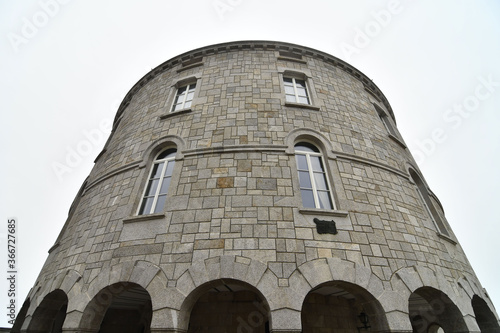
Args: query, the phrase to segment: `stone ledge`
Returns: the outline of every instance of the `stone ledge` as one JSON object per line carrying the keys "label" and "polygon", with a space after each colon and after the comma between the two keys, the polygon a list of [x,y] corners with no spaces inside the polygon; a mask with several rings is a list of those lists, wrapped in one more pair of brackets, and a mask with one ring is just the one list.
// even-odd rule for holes
{"label": "stone ledge", "polygon": [[335,210],[317,209],[309,208],[301,208],[300,210],[299,208],[299,213],[306,215],[316,215],[329,216],[344,217],[348,216],[349,212],[347,211]]}
{"label": "stone ledge", "polygon": [[184,114],[192,112],[192,109],[190,108],[185,108],[187,109],[178,110],[180,111],[169,112],[160,116],[159,117],[160,120],[163,120],[177,115]]}
{"label": "stone ledge", "polygon": [[318,111],[320,111],[320,107],[314,106],[315,105],[303,104],[299,103],[285,102],[284,106],[289,107],[299,108],[304,109],[308,109]]}
{"label": "stone ledge", "polygon": [[123,219],[123,222],[124,224],[129,223],[139,222],[157,219],[161,219],[165,217],[165,213],[160,213],[156,214],[151,214],[134,216]]}

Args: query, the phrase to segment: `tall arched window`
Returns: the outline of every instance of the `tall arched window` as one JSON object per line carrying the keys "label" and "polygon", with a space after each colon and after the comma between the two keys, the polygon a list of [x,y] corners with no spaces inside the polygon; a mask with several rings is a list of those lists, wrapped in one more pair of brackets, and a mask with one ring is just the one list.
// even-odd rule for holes
{"label": "tall arched window", "polygon": [[427,188],[419,176],[414,170],[410,169],[409,172],[412,179],[416,186],[417,192],[422,200],[430,216],[437,228],[440,233],[444,235],[449,237],[450,235],[445,225],[438,212],[434,206],[428,193]]}
{"label": "tall arched window", "polygon": [[304,208],[335,209],[328,179],[325,169],[322,155],[317,147],[307,142],[300,142],[295,145],[295,153],[299,179],[301,195]]}
{"label": "tall arched window", "polygon": [[141,204],[137,215],[153,214],[163,212],[170,183],[175,162],[176,149],[169,149],[160,153],[155,160],[150,174],[147,186],[143,195]]}

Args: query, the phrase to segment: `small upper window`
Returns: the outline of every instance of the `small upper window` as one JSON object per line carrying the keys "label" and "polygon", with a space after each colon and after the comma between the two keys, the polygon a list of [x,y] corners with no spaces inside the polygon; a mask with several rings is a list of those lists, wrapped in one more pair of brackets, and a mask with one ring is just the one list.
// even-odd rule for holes
{"label": "small upper window", "polygon": [[196,87],[196,83],[192,83],[178,88],[177,91],[172,107],[171,112],[174,112],[179,110],[186,109],[190,108],[192,103]]}
{"label": "small upper window", "polygon": [[168,189],[170,184],[175,162],[176,149],[169,149],[159,154],[154,162],[148,182],[147,186],[144,193],[138,215],[159,213],[164,211]]}
{"label": "small upper window", "polygon": [[305,142],[301,142],[295,145],[295,154],[296,160],[303,206],[307,208],[334,209],[334,207],[328,179],[323,162],[322,153],[313,145]]}
{"label": "small upper window", "polygon": [[284,77],[283,79],[284,83],[286,102],[306,104],[311,105],[309,95],[307,89],[305,80],[299,79],[292,77]]}

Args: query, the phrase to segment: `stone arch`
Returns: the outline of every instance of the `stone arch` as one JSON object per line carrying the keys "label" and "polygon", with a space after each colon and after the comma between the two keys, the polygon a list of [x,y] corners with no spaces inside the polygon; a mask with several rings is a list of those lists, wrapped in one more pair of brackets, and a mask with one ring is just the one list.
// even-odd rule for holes
{"label": "stone arch", "polygon": [[[137,260],[139,261],[128,261],[120,263],[104,269],[91,281],[86,286],[81,286],[77,293],[74,287],[70,294],[70,300],[67,317],[63,328],[69,330],[73,329],[76,330],[85,323],[84,312],[88,307],[90,302],[103,290],[117,283],[127,283],[136,285],[145,289],[151,297],[153,316],[151,326],[162,327],[159,322],[162,310],[165,306],[165,302],[169,299],[167,292],[167,278],[161,269],[157,266],[149,262]],[[120,289],[119,285],[115,291]]]}
{"label": "stone arch", "polygon": [[402,268],[393,274],[391,281],[394,289],[401,293],[405,293],[409,298],[409,295],[419,288],[424,287],[431,287],[444,293],[449,297],[452,302],[456,304],[459,303],[459,295],[457,295],[458,290],[458,283],[456,286],[452,286],[448,279],[439,271],[435,271],[427,267],[415,265],[416,266],[411,266]]}
{"label": "stone arch", "polygon": [[174,146],[177,150],[176,157],[177,160],[184,158],[183,152],[186,147],[186,143],[181,137],[173,135],[168,135],[157,140],[151,144],[144,151],[142,155],[142,160],[139,165],[140,168],[144,167],[150,163],[157,154],[166,149]]}
{"label": "stone arch", "polygon": [[79,328],[89,331],[114,333],[115,332],[128,332],[135,333],[150,332],[152,313],[152,304],[150,294],[141,286],[135,283],[127,282],[118,282],[110,285],[99,291],[86,306],[82,316]]}
{"label": "stone arch", "polygon": [[[181,311],[183,318],[181,329],[185,329],[189,333],[201,330],[243,332],[269,332],[270,309],[267,301],[260,291],[255,287],[245,282],[237,280],[224,278],[210,281],[199,286],[186,297]],[[184,324],[188,322],[187,326]]]}
{"label": "stone arch", "polygon": [[446,332],[464,332],[469,331],[466,322],[462,313],[455,303],[443,292],[437,289],[430,287],[421,287],[414,291],[410,296],[408,303],[410,319],[414,332],[423,333],[427,333],[430,329],[438,327],[442,328]]}
{"label": "stone arch", "polygon": [[[425,323],[427,330],[431,328],[431,325],[436,324],[447,332],[453,332],[457,327],[445,327],[437,322],[431,322],[430,318],[440,318],[431,313],[442,311],[438,309],[439,305],[443,305],[450,309],[447,313],[448,318],[456,318],[456,325],[463,328],[467,331],[477,331],[478,328],[472,320],[467,319],[472,316],[472,309],[469,301],[470,297],[467,290],[470,289],[470,284],[462,282],[453,283],[448,280],[441,271],[435,271],[427,267],[416,265],[402,268],[393,274],[391,281],[392,288],[399,294],[406,298],[406,304],[405,309],[400,313],[410,317],[414,329],[417,325],[421,330]],[[411,308],[418,308],[421,303],[425,315],[419,314]],[[443,319],[444,322],[449,319]]]}
{"label": "stone arch", "polygon": [[311,291],[320,290],[324,287],[332,286],[336,284],[351,292],[359,295],[361,302],[370,303],[370,310],[374,316],[380,316],[379,325],[382,330],[386,330],[390,326],[388,320],[381,315],[388,312],[384,303],[378,299],[386,300],[382,296],[386,294],[381,280],[370,271],[367,267],[337,258],[323,258],[310,261],[303,264],[292,275],[290,279],[290,287],[293,288],[295,301],[292,308],[297,310],[299,323],[299,328],[301,325],[301,312],[306,299]]}
{"label": "stone arch", "polygon": [[287,135],[284,140],[285,145],[287,146],[286,151],[289,154],[294,154],[294,147],[296,143],[302,140],[309,141],[314,144],[319,146],[318,147],[327,158],[337,158],[333,153],[333,149],[332,145],[330,141],[325,135],[320,132],[313,129],[305,128],[299,128],[291,131]]}
{"label": "stone arch", "polygon": [[31,303],[29,296],[24,302],[16,317],[15,323],[12,327],[10,332],[13,333],[18,333],[20,332],[24,322],[26,318],[27,313]]}
{"label": "stone arch", "polygon": [[[22,327],[30,327],[33,320],[37,320],[34,315],[49,294],[51,294],[56,291],[62,292],[66,298],[67,314],[71,306],[71,295],[75,293],[75,289],[79,289],[79,285],[81,280],[81,275],[76,271],[71,269],[61,273],[44,283],[44,288],[39,287],[29,293],[28,298],[30,301],[23,319],[24,323],[18,329],[25,329]],[[66,319],[68,317],[66,313]],[[32,325],[38,325],[37,323]]]}
{"label": "stone arch", "polygon": [[278,286],[277,279],[267,268],[267,265],[257,260],[253,260],[249,258],[237,256],[220,256],[201,261],[193,262],[192,266],[183,273],[177,281],[175,292],[183,296],[174,299],[181,301],[176,304],[172,303],[169,306],[177,311],[176,315],[178,315],[172,323],[172,329],[180,328],[186,330],[189,324],[189,320],[190,312],[198,298],[208,289],[205,288],[211,288],[213,283],[218,284],[223,280],[236,281],[245,286],[258,294],[267,302],[269,298],[268,294]]}
{"label": "stone arch", "polygon": [[29,322],[26,332],[42,332],[57,333],[61,331],[66,316],[68,304],[68,298],[65,292],[60,289],[56,289],[46,295],[41,302],[36,308]]}
{"label": "stone arch", "polygon": [[475,316],[476,321],[482,333],[500,333],[500,328],[498,320],[486,302],[482,298],[475,294],[472,298],[471,302]]}
{"label": "stone arch", "polygon": [[388,324],[384,310],[380,302],[371,294],[365,289],[355,284],[342,281],[331,281],[322,284],[314,288],[309,292],[304,301],[301,312],[302,322],[302,331],[305,333],[312,333],[320,331],[326,333],[340,331],[338,330],[354,331],[357,329],[369,329],[374,332],[384,332],[388,331]]}

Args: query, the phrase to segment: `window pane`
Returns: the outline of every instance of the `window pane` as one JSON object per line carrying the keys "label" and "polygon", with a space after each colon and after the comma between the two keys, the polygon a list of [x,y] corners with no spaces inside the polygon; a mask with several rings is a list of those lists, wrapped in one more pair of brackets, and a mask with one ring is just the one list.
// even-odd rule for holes
{"label": "window pane", "polygon": [[296,99],[294,95],[286,95],[286,102],[295,103],[296,103]]}
{"label": "window pane", "polygon": [[328,190],[325,174],[321,173],[314,173],[314,176],[316,187],[319,190]]}
{"label": "window pane", "polygon": [[166,195],[162,195],[158,197],[158,201],[157,202],[153,213],[160,213],[164,211],[164,208],[166,199]]}
{"label": "window pane", "polygon": [[176,153],[176,150],[174,149],[170,149],[163,151],[157,158],[157,160],[160,160],[172,157],[174,157]]}
{"label": "window pane", "polygon": [[182,104],[183,106],[182,102],[178,103],[177,103],[173,105],[172,111],[176,111],[182,109]]}
{"label": "window pane", "polygon": [[295,92],[293,87],[291,86],[285,85],[285,93],[291,95],[295,95]]}
{"label": "window pane", "polygon": [[309,99],[306,97],[300,97],[299,95],[299,100],[298,102],[302,104],[309,104]]}
{"label": "window pane", "polygon": [[307,97],[307,92],[305,88],[301,87],[297,87],[297,94],[300,96]]}
{"label": "window pane", "polygon": [[179,96],[183,96],[186,92],[187,88],[185,85],[184,87],[178,88],[177,93],[178,98]]}
{"label": "window pane", "polygon": [[306,160],[306,156],[304,155],[297,154],[296,157],[297,166],[298,170],[308,170],[307,162]]}
{"label": "window pane", "polygon": [[159,182],[159,179],[152,179],[150,180],[149,181],[148,186],[145,193],[145,197],[150,196],[154,196],[156,192],[157,187]]}
{"label": "window pane", "polygon": [[165,177],[161,185],[159,195],[166,194],[168,193],[169,184],[170,186],[171,177]]}
{"label": "window pane", "polygon": [[285,78],[287,77],[283,78],[284,84],[287,85],[293,85],[293,79],[291,78]]}
{"label": "window pane", "polygon": [[300,187],[303,188],[311,189],[312,187],[312,186],[309,174],[307,171],[299,171],[299,179]]}
{"label": "window pane", "polygon": [[318,196],[319,200],[320,208],[325,209],[333,209],[332,204],[330,199],[329,192],[323,191],[318,191]]}
{"label": "window pane", "polygon": [[153,170],[151,176],[151,178],[158,178],[160,177],[163,165],[163,163],[156,163],[155,165],[154,163]]}
{"label": "window pane", "polygon": [[184,105],[185,110],[186,108],[190,108],[192,103],[192,102],[190,99],[188,102],[187,100],[185,104]]}
{"label": "window pane", "polygon": [[175,161],[168,161],[167,168],[165,173],[165,177],[168,176],[172,176],[173,169],[174,167]]}
{"label": "window pane", "polygon": [[315,171],[323,172],[324,171],[322,166],[321,159],[319,156],[310,156],[311,162],[312,170]]}
{"label": "window pane", "polygon": [[144,198],[139,212],[139,215],[146,214],[150,214],[150,213],[154,198],[152,197],[148,197],[150,198]]}
{"label": "window pane", "polygon": [[300,80],[296,79],[295,82],[298,89],[301,88],[303,88],[305,91],[305,82],[304,80]]}
{"label": "window pane", "polygon": [[314,199],[312,190],[302,190],[301,188],[301,193],[303,205],[305,207],[311,208],[315,208]]}
{"label": "window pane", "polygon": [[295,145],[295,151],[316,152],[319,152],[319,150],[314,146],[308,143],[304,142],[301,142]]}

